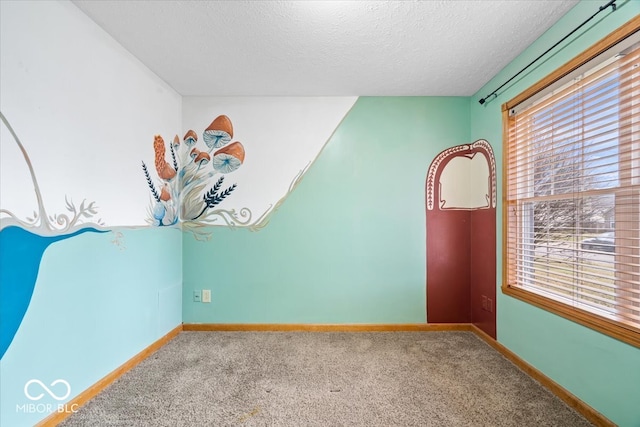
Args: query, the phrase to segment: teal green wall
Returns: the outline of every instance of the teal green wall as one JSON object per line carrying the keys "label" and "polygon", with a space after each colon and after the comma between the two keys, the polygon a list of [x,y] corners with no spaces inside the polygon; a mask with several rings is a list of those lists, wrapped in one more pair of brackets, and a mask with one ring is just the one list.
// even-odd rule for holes
{"label": "teal green wall", "polygon": [[[498,289],[497,317],[497,334],[500,342],[594,408],[621,426],[640,426],[640,349],[631,346],[502,294]],[[618,2],[621,6],[614,14],[609,11],[601,13],[594,24],[577,39],[565,45],[552,57],[501,92],[497,98],[480,107],[477,100],[487,95],[533,59],[595,12],[604,1],[582,1],[554,26],[475,95],[471,102],[471,140],[485,138],[493,144],[497,161],[501,163],[503,158],[501,104],[515,96],[620,26],[640,12],[640,1]],[[501,287],[501,236],[502,222],[498,219],[498,287]],[[498,173],[499,191],[502,191],[502,175]]]}
{"label": "teal green wall", "polygon": [[[187,232],[183,238],[183,320],[188,323],[409,323],[426,321],[425,177],[430,163],[439,152],[448,147],[469,142],[469,98],[407,97],[362,98],[358,100],[295,190],[273,215],[269,224],[260,232],[215,228],[210,242],[197,241]],[[212,304],[193,303],[193,290],[212,289]]]}

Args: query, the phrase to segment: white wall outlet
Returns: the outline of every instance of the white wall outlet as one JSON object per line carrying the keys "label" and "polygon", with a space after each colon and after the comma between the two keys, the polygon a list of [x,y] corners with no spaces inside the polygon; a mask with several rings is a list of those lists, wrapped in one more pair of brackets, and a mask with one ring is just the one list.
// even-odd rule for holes
{"label": "white wall outlet", "polygon": [[205,303],[210,303],[211,301],[211,290],[202,290],[202,302]]}

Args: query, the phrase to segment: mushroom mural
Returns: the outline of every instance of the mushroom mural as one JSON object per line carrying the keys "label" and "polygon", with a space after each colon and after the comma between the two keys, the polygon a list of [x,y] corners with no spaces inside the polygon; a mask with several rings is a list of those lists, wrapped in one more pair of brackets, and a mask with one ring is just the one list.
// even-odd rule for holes
{"label": "mushroom mural", "polygon": [[158,175],[161,179],[165,180],[169,180],[173,179],[176,175],[176,171],[165,159],[165,146],[163,138],[159,135],[154,136],[155,165]]}
{"label": "mushroom mural", "polygon": [[169,201],[171,198],[170,191],[169,187],[167,183],[164,183],[164,184],[161,190],[160,199],[162,201]]}
{"label": "mushroom mural", "polygon": [[[226,175],[236,170],[245,162],[245,147],[238,141],[229,144],[233,136],[233,124],[227,115],[220,115],[213,120],[203,133],[202,139],[206,148],[198,148],[198,135],[192,130],[187,131],[182,140],[176,135],[168,146],[173,165],[166,160],[166,147],[163,139],[159,134],[154,137],[155,166],[159,182],[154,182],[145,163],[141,163],[151,195],[147,222],[156,226],[171,226],[180,222],[183,228],[190,229],[197,235],[207,235],[203,228],[207,226],[220,224],[220,219],[226,226],[245,225],[251,221],[251,212],[246,207],[238,211],[217,208],[236,188],[236,183],[223,190],[222,186]],[[209,180],[216,175],[220,175],[212,186]]]}
{"label": "mushroom mural", "polygon": [[237,141],[219,150],[214,153],[213,166],[214,169],[222,173],[229,173],[234,171],[240,167],[244,161],[245,153],[243,145]]}
{"label": "mushroom mural", "polygon": [[194,162],[198,165],[198,170],[199,170],[201,166],[205,165],[210,162],[210,157],[208,153],[204,152],[201,152],[197,154],[198,155],[194,158]]}
{"label": "mushroom mural", "polygon": [[203,138],[206,144],[209,148],[209,152],[213,151],[213,149],[222,147],[229,143],[233,135],[233,128],[230,120],[226,115],[221,115],[216,118],[203,133]]}
{"label": "mushroom mural", "polygon": [[189,130],[185,135],[183,139],[188,148],[194,146],[197,142],[197,135],[193,130]]}

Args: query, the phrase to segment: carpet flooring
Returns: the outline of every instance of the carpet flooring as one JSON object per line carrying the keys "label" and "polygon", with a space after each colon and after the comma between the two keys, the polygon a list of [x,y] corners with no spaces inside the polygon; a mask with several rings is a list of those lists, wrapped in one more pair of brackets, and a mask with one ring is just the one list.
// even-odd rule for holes
{"label": "carpet flooring", "polygon": [[471,332],[312,333],[294,332],[184,332],[115,382],[60,425],[65,426],[421,426],[587,426],[592,425]]}

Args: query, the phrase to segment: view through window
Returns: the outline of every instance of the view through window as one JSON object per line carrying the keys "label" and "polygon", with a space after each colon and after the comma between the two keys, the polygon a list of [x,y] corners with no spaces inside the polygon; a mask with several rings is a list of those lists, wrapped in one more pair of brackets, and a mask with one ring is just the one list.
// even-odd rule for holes
{"label": "view through window", "polygon": [[526,107],[512,110],[507,120],[505,193],[506,197],[506,286],[535,294],[538,305],[544,305],[546,299],[590,315],[612,321],[636,334],[640,329],[640,44],[636,44],[615,55]]}

